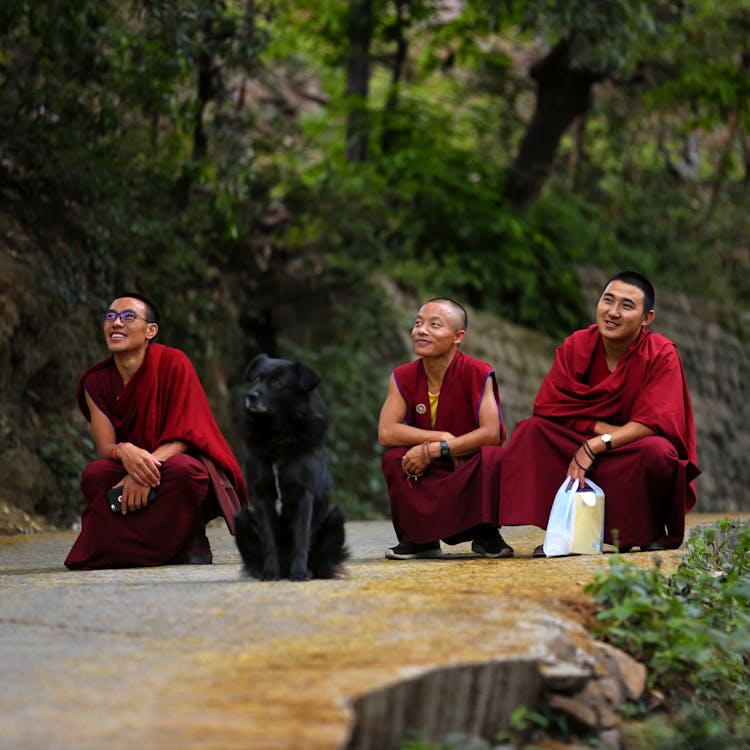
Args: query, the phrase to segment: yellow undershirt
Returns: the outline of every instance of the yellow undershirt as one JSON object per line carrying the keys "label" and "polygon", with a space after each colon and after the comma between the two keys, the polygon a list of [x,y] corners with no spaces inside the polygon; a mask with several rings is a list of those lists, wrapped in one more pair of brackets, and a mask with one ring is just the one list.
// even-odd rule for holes
{"label": "yellow undershirt", "polygon": [[428,391],[429,404],[430,408],[430,413],[431,427],[434,429],[438,404],[439,392],[437,394],[433,394]]}

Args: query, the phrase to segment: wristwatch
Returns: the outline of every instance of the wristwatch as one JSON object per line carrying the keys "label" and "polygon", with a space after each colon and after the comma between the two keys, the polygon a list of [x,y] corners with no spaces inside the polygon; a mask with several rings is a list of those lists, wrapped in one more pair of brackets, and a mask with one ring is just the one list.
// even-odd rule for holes
{"label": "wristwatch", "polygon": [[441,450],[440,454],[442,458],[451,458],[451,451],[447,441],[441,439],[440,444]]}
{"label": "wristwatch", "polygon": [[600,436],[601,441],[603,442],[607,451],[611,450],[612,446],[612,437],[609,433],[605,433]]}

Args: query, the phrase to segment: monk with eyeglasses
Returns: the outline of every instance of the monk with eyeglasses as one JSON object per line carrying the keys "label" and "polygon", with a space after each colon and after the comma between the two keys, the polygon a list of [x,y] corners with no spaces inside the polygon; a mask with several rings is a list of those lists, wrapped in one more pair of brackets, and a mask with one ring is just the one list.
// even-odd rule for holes
{"label": "monk with eyeglasses", "polygon": [[140,294],[129,292],[116,297],[102,317],[105,342],[111,356],[89,369],[78,382],[77,398],[80,409],[90,423],[98,458],[85,468],[80,482],[85,501],[80,532],[64,564],[70,569],[98,569],[212,562],[212,555],[205,528],[207,521],[223,513],[232,531],[233,513],[247,503],[246,486],[239,465],[216,423],[204,390],[191,363],[183,351],[154,342],[159,329],[159,312],[153,303]]}

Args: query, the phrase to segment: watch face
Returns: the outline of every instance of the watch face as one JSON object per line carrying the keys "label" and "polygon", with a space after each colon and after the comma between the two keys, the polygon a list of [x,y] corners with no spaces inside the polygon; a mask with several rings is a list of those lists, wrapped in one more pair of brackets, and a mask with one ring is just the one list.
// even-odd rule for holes
{"label": "watch face", "polygon": [[605,445],[608,451],[611,447],[611,435],[606,433],[600,436],[602,441]]}

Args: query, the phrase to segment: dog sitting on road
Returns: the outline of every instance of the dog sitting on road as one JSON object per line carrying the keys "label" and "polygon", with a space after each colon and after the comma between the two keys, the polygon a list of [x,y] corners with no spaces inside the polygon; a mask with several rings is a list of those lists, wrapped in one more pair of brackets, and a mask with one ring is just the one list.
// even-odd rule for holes
{"label": "dog sitting on road", "polygon": [[329,418],[327,410],[317,388],[320,379],[317,373],[305,364],[259,354],[248,366],[246,378],[251,384],[245,398],[247,430],[246,444],[247,450],[246,471],[252,508],[243,509],[236,517],[236,542],[248,575],[263,580],[276,580],[282,577],[295,581],[336,577],[349,554],[345,543],[344,516],[338,507],[329,503],[333,482],[325,441]]}

